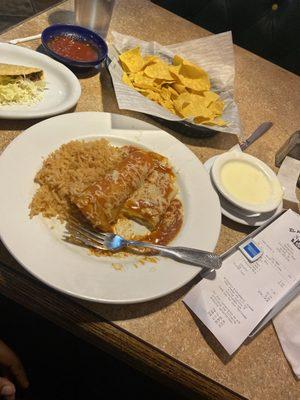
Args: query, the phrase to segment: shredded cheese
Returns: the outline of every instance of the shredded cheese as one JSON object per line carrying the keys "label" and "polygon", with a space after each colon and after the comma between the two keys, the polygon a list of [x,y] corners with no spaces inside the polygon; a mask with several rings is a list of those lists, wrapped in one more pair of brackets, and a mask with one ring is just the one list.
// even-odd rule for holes
{"label": "shredded cheese", "polygon": [[43,97],[44,90],[46,85],[44,81],[33,81],[25,77],[20,76],[16,78],[6,77],[0,77],[0,105],[30,105],[40,101]]}

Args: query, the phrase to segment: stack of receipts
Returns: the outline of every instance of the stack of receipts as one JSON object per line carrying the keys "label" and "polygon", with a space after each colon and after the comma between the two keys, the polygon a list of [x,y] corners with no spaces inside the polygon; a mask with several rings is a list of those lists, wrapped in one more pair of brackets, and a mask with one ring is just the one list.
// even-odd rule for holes
{"label": "stack of receipts", "polygon": [[204,279],[193,288],[183,300],[193,312],[210,330],[229,354],[234,353],[251,333],[272,310],[279,309],[278,305],[289,298],[290,293],[295,293],[300,287],[300,216],[291,210],[288,210],[254,237],[255,242],[263,252],[260,258],[253,262],[249,261],[238,248],[224,259],[221,269],[218,270],[214,279]]}

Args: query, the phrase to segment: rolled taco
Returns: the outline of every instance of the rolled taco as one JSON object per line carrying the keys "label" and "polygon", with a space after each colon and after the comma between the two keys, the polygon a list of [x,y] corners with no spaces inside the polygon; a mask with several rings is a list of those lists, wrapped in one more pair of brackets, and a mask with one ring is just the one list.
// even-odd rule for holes
{"label": "rolled taco", "polygon": [[31,67],[19,65],[8,64],[0,63],[0,105],[14,105],[27,104],[29,105],[37,102],[41,100],[43,96],[43,92],[45,88],[44,75],[43,70],[37,67]]}

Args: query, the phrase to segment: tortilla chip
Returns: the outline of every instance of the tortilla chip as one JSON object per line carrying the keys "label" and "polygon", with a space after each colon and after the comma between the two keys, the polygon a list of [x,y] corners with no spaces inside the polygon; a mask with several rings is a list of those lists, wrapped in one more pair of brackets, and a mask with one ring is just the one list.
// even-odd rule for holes
{"label": "tortilla chip", "polygon": [[207,73],[201,68],[179,56],[175,55],[173,59],[173,65],[179,68],[178,73],[179,78],[184,85],[189,88],[199,91],[210,90],[210,81]]}
{"label": "tortilla chip", "polygon": [[171,84],[171,87],[179,94],[183,93],[187,91],[185,86],[182,84],[174,82],[174,83]]}
{"label": "tortilla chip", "polygon": [[120,62],[124,71],[127,72],[136,72],[141,71],[144,65],[144,61],[142,56],[140,52],[140,48],[136,47],[121,54],[119,57]]}
{"label": "tortilla chip", "polygon": [[127,51],[119,56],[120,62],[124,72],[122,80],[127,85],[134,88],[144,96],[160,105],[181,118],[193,118],[195,123],[224,126],[226,122],[219,118],[222,114],[224,108],[224,104],[217,93],[210,91],[210,81],[208,75],[203,69],[179,56],[175,54],[172,64],[168,64],[156,56],[150,55],[143,58],[138,47]]}
{"label": "tortilla chip", "polygon": [[171,97],[171,93],[169,89],[166,87],[162,87],[161,91],[161,95],[163,99],[170,101]]}
{"label": "tortilla chip", "polygon": [[219,118],[219,119],[212,120],[201,122],[203,124],[213,126],[213,125],[217,125],[223,127],[221,126],[225,126],[227,125],[226,121],[223,120]]}
{"label": "tortilla chip", "polygon": [[133,85],[131,80],[130,79],[129,75],[124,72],[122,76],[122,79],[123,83],[124,83],[133,88],[134,88],[134,85]]}
{"label": "tortilla chip", "polygon": [[148,99],[153,100],[151,101],[159,102],[161,101],[161,97],[160,94],[152,90],[148,90],[145,95]]}
{"label": "tortilla chip", "polygon": [[218,98],[216,101],[210,103],[209,108],[213,113],[217,116],[221,115],[224,109],[224,105],[223,101]]}
{"label": "tortilla chip", "polygon": [[198,116],[194,118],[194,122],[197,124],[205,124],[209,125],[209,124],[213,125],[212,120],[202,116]]}
{"label": "tortilla chip", "polygon": [[214,114],[207,106],[207,99],[203,96],[187,92],[180,94],[174,102],[176,110],[182,115],[187,118],[190,117],[201,117],[205,120],[210,120],[214,118]]}
{"label": "tortilla chip", "polygon": [[207,106],[211,105],[210,104],[215,102],[218,101],[219,97],[219,95],[217,93],[209,91],[205,91],[204,93],[203,91],[204,98],[205,96]]}
{"label": "tortilla chip", "polygon": [[150,78],[146,76],[145,75],[143,71],[138,71],[140,72],[135,73],[133,79],[133,85],[139,87],[139,88],[150,89],[154,87],[154,79]]}
{"label": "tortilla chip", "polygon": [[181,81],[185,86],[187,88],[193,89],[194,91],[201,92],[206,91],[210,89],[210,83],[211,82],[200,79],[194,79],[188,78],[184,76],[180,75],[181,79]]}
{"label": "tortilla chip", "polygon": [[184,59],[181,57],[177,55],[176,54],[173,58],[173,65],[175,66],[179,66],[183,63]]}
{"label": "tortilla chip", "polygon": [[144,65],[142,69],[144,70],[147,66],[160,61],[160,59],[158,57],[154,56],[145,56],[144,59]]}
{"label": "tortilla chip", "polygon": [[154,79],[159,79],[167,81],[173,81],[173,77],[170,73],[168,64],[165,63],[161,61],[147,66],[144,71],[147,76]]}
{"label": "tortilla chip", "polygon": [[178,96],[178,92],[170,85],[168,85],[168,89],[171,95],[172,100],[176,99]]}

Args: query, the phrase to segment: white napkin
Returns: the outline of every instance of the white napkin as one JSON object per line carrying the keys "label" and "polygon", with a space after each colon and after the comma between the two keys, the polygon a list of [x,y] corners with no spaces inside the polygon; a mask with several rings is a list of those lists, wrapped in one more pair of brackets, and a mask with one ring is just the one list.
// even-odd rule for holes
{"label": "white napkin", "polygon": [[297,182],[300,174],[300,161],[290,156],[286,156],[281,165],[277,175],[280,182],[284,189],[284,208],[290,208],[299,213],[300,205],[296,193]]}
{"label": "white napkin", "polygon": [[300,379],[300,294],[290,303],[273,319],[273,323],[275,328],[281,345],[284,353],[292,368],[297,378]]}

